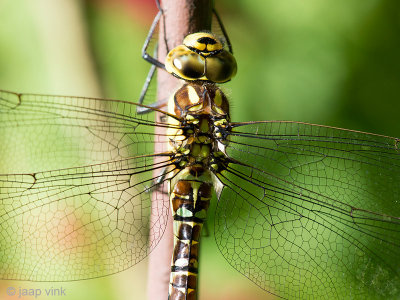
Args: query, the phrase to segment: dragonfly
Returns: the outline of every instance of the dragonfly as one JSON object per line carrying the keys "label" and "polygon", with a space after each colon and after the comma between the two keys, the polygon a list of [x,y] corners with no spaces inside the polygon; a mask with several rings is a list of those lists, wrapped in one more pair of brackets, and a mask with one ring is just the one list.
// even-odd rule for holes
{"label": "dragonfly", "polygon": [[[197,251],[202,227],[213,189],[217,197],[214,234],[218,248],[229,264],[267,292],[287,299],[308,298],[394,298],[399,294],[400,214],[400,160],[399,139],[356,131],[292,121],[266,121],[236,122],[230,121],[229,100],[218,85],[233,78],[236,67],[231,49],[225,49],[223,41],[213,34],[202,32],[189,36],[158,65],[184,81],[183,86],[172,96],[168,109],[109,99],[22,94],[5,91],[0,91],[0,153],[14,153],[3,160],[0,171],[12,168],[16,172],[0,173],[0,279],[44,281],[63,281],[89,279],[119,272],[139,263],[156,247],[165,230],[166,223],[172,211],[175,222],[175,244],[170,287],[170,300],[183,294],[196,294]],[[208,74],[204,70],[213,60],[215,65]],[[152,205],[157,199],[160,205],[155,211]],[[27,159],[30,163],[28,172],[24,170]],[[163,114],[161,120],[155,118],[155,113]],[[162,129],[167,133],[158,133],[155,129]]]}

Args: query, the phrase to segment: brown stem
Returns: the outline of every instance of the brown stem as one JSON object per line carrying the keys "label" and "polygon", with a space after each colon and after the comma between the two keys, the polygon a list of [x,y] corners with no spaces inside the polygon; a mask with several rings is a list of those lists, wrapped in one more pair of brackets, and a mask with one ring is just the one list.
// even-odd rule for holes
{"label": "brown stem", "polygon": [[[204,30],[210,31],[211,27],[213,0],[164,0],[161,4],[163,11],[163,16],[160,21],[159,28],[159,42],[158,57],[162,63],[169,50],[181,44],[183,39],[187,34],[197,32]],[[148,300],[166,300],[168,296],[168,291],[169,277],[171,266],[171,260],[173,245],[172,222],[172,217],[170,215],[168,224],[162,240],[157,247],[151,254],[149,260]],[[158,100],[167,99],[182,83],[176,78],[161,69],[158,73]],[[157,133],[163,133],[161,128],[157,128]],[[156,149],[157,152],[163,149]]]}

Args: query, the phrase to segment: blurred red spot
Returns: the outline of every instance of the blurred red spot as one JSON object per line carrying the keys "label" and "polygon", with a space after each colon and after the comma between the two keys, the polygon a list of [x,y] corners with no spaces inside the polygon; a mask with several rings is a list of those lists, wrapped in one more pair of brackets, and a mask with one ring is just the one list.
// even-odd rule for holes
{"label": "blurred red spot", "polygon": [[88,0],[95,4],[103,7],[119,5],[123,7],[124,11],[134,19],[137,23],[141,23],[150,24],[154,18],[158,11],[158,9],[156,5],[155,0]]}

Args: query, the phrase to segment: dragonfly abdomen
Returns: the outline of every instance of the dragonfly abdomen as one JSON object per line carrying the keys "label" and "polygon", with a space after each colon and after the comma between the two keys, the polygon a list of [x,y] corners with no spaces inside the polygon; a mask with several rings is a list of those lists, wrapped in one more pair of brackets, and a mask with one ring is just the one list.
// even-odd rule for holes
{"label": "dragonfly abdomen", "polygon": [[171,194],[170,199],[173,218],[174,247],[171,268],[169,295],[169,300],[197,299],[198,254],[201,231],[210,203],[213,185],[213,171],[221,168],[218,158],[214,158],[219,151],[217,129],[221,129],[227,121],[229,112],[226,97],[214,84],[186,84],[174,94],[170,111],[174,113],[181,118],[181,122],[177,122],[181,129],[171,128],[168,134],[171,138],[169,145],[171,152],[175,155],[171,158],[176,168],[170,179],[170,186]]}
{"label": "dragonfly abdomen", "polygon": [[199,243],[201,232],[207,213],[210,202],[212,190],[212,184],[206,171],[198,178],[193,178],[187,170],[188,179],[181,179],[176,182],[170,197],[173,219],[174,247],[171,265],[171,270],[169,292],[169,300],[192,299],[197,299],[198,253],[199,255]]}

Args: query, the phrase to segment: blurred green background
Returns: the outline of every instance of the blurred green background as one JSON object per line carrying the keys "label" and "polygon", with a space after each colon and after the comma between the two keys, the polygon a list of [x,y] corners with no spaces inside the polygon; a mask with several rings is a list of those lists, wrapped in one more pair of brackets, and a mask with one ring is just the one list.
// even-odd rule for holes
{"label": "blurred green background", "polygon": [[[262,120],[295,120],[379,133],[392,136],[400,136],[400,100],[400,2],[395,0],[339,0],[335,1],[299,0],[230,0],[216,0],[216,6],[230,35],[238,65],[238,75],[224,87],[231,99],[233,121]],[[98,96],[136,101],[149,67],[140,57],[142,45],[156,10],[153,0],[84,1],[74,0],[53,1],[49,0],[0,0],[0,88],[12,91],[67,95]],[[5,290],[8,286],[66,288],[68,296],[58,299],[144,299],[146,279],[146,261],[129,270],[106,278],[70,283],[52,283],[0,282],[0,299],[6,299]],[[201,286],[200,299],[266,299],[267,295],[224,262],[211,237],[203,239],[205,246],[201,254]]]}

